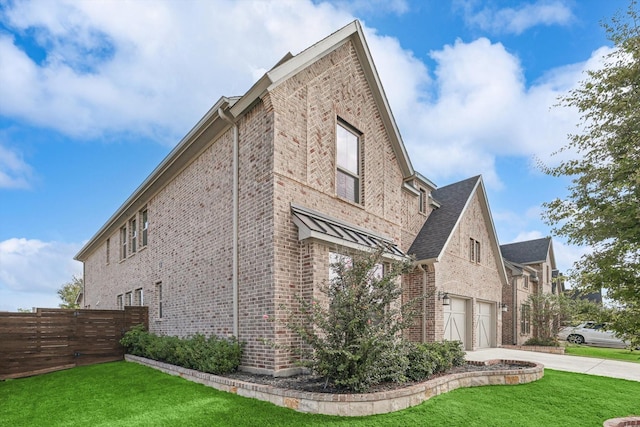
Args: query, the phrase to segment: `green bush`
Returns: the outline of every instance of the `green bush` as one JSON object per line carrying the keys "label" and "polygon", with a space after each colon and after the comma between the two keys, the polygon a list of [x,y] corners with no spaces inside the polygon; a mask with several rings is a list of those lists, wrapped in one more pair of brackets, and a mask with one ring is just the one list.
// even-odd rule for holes
{"label": "green bush", "polygon": [[445,372],[455,366],[462,366],[465,362],[465,354],[461,341],[443,341],[445,342],[421,343],[413,343],[409,344],[409,349],[408,358],[410,362],[406,373],[406,377],[414,381],[418,381],[426,379],[434,374]]}
{"label": "green bush", "polygon": [[529,339],[523,344],[526,346],[547,346],[558,347],[559,345],[557,338],[553,337],[534,337]]}
{"label": "green bush", "polygon": [[222,374],[236,371],[240,363],[243,347],[235,338],[226,339],[213,336],[207,338],[200,333],[186,338],[180,338],[172,336],[159,336],[148,332],[140,325],[127,332],[120,342],[129,354],[140,356],[204,372],[216,374]]}

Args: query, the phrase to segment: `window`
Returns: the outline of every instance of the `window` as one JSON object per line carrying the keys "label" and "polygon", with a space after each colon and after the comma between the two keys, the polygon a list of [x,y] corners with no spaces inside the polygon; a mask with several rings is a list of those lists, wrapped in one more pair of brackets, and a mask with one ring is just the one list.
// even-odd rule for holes
{"label": "window", "polygon": [[531,309],[529,305],[527,304],[522,304],[521,307],[521,333],[524,334],[530,334],[530,323]]}
{"label": "window", "polygon": [[524,289],[528,289],[529,287],[529,276],[526,276],[526,274],[523,278],[523,287]]}
{"label": "window", "polygon": [[163,295],[163,291],[162,284],[163,283],[160,282],[156,283],[156,293],[157,303],[158,315],[158,319],[162,319],[163,317],[163,302],[164,304]]}
{"label": "window", "polygon": [[119,295],[117,295],[117,309],[121,310],[122,308],[123,310],[123,295],[121,294]]}
{"label": "window", "polygon": [[106,264],[109,264],[110,262],[110,241],[109,237],[106,241]]}
{"label": "window", "polygon": [[422,213],[426,213],[426,209],[427,197],[426,190],[420,188],[419,205],[419,212]]}
{"label": "window", "polygon": [[121,260],[126,258],[127,254],[127,231],[126,226],[123,226],[120,230],[120,258]]}
{"label": "window", "polygon": [[125,303],[124,301],[125,306],[131,306],[132,304],[132,292],[129,292],[125,293]]}
{"label": "window", "polygon": [[134,305],[140,306],[144,305],[143,293],[143,289],[141,288],[139,288],[135,290],[134,295]]}
{"label": "window", "polygon": [[147,209],[145,209],[141,212],[142,230],[142,247],[147,246],[148,226],[148,213]]}
{"label": "window", "polygon": [[130,242],[131,250],[131,254],[135,253],[137,249],[137,232],[138,234],[137,225],[137,220],[134,218],[130,220],[130,222],[129,227],[131,235],[131,244]]}
{"label": "window", "polygon": [[469,254],[469,260],[472,262],[476,263],[480,263],[481,257],[481,247],[480,242],[472,238],[470,239]]}
{"label": "window", "polygon": [[360,203],[360,145],[359,136],[353,131],[339,123],[336,128],[336,162],[337,166],[336,181],[336,192],[338,196],[356,203]]}

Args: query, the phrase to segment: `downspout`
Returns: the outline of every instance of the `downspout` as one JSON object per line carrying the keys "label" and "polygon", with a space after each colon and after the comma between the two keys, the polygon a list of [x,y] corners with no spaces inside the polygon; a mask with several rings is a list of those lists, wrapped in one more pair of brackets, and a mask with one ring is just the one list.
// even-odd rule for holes
{"label": "downspout", "polygon": [[426,342],[426,338],[427,330],[426,326],[427,320],[427,303],[426,298],[427,298],[426,294],[427,288],[427,270],[425,269],[423,264],[418,264],[418,268],[423,271],[423,278],[422,282],[423,286],[422,299],[422,343]]}
{"label": "downspout", "polygon": [[231,125],[233,130],[233,147],[232,166],[233,172],[232,195],[233,214],[232,219],[232,239],[233,243],[232,256],[232,306],[233,328],[233,336],[239,339],[239,319],[238,264],[238,225],[239,199],[238,195],[239,167],[239,152],[238,129],[237,123],[220,107],[218,111],[219,116]]}
{"label": "downspout", "polygon": [[517,318],[518,314],[517,299],[517,278],[513,277],[512,281],[512,285],[513,289],[512,296],[512,337],[513,345],[518,345],[517,338],[518,334],[517,333],[518,320]]}

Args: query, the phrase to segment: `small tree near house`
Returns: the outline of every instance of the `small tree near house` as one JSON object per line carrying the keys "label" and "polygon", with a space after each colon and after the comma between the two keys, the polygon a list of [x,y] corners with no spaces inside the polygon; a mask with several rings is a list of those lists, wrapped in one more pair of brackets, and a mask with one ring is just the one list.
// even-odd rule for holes
{"label": "small tree near house", "polygon": [[[330,265],[334,273],[332,279],[321,287],[322,298],[298,299],[300,307],[298,312],[290,313],[285,325],[302,339],[304,345],[301,350],[295,350],[302,360],[301,364],[308,367],[334,385],[358,392],[364,391],[373,385],[386,381],[403,382],[409,365],[409,346],[402,336],[402,331],[409,326],[414,316],[415,301],[405,304],[401,303],[402,290],[399,277],[412,269],[411,261],[383,263],[381,250],[369,253],[360,253],[352,257],[340,257]],[[382,264],[385,268],[382,275],[380,269]]]}
{"label": "small tree near house", "polygon": [[526,342],[525,345],[546,345],[553,346],[557,345],[557,335],[565,320],[569,319],[572,311],[571,304],[571,300],[562,294],[535,293],[530,295],[528,299],[528,303],[531,308],[531,324],[533,327],[533,337]]}

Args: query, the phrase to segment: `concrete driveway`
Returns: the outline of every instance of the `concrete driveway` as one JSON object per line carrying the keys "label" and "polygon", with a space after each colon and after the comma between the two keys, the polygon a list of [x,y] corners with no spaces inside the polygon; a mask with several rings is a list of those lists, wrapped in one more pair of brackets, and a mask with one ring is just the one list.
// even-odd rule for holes
{"label": "concrete driveway", "polygon": [[496,359],[530,361],[543,364],[545,368],[580,373],[624,379],[636,381],[640,381],[640,363],[584,357],[543,353],[537,352],[496,348],[490,348],[473,351],[466,352],[466,360],[481,361]]}

